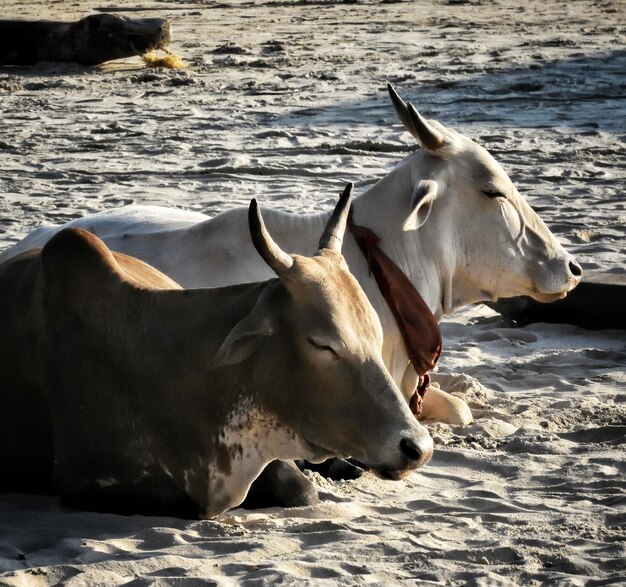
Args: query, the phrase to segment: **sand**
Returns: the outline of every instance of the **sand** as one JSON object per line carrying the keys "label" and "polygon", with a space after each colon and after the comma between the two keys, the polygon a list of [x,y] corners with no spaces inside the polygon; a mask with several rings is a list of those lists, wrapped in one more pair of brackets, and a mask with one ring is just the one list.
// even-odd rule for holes
{"label": "sand", "polygon": [[[258,197],[262,205],[306,212],[329,207],[346,181],[354,181],[359,192],[382,176],[415,145],[397,122],[384,88],[389,80],[428,117],[436,118],[482,143],[501,161],[521,190],[584,268],[623,274],[626,269],[626,202],[623,197],[626,125],[626,8],[623,2],[546,0],[372,2],[240,1],[116,1],[116,13],[131,16],[167,16],[173,20],[173,49],[189,65],[185,70],[145,69],[139,57],[89,69],[48,63],[29,69],[0,68],[0,250],[40,224],[63,221],[127,203],[165,204],[212,214]],[[589,332],[572,326],[536,324],[519,329],[483,306],[464,309],[443,322],[444,350],[436,380],[468,400],[477,421],[466,429],[429,424],[438,449],[430,465],[400,482],[384,482],[369,474],[354,482],[331,482],[312,474],[324,498],[320,506],[290,510],[233,510],[214,522],[106,515],[62,510],[53,497],[0,495],[0,585],[251,585],[276,584],[608,585],[626,583],[626,331]],[[47,2],[14,0],[4,6],[3,18],[79,18],[108,4],[102,1]]]}

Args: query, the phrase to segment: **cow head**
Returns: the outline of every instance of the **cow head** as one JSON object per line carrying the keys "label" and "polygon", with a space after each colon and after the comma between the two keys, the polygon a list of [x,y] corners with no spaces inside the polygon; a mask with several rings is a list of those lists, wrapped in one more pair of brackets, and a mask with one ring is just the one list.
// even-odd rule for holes
{"label": "cow head", "polygon": [[403,226],[408,238],[418,230],[423,241],[434,245],[437,268],[444,283],[443,310],[447,314],[456,307],[468,303],[522,295],[530,296],[542,302],[554,301],[565,296],[581,279],[582,271],[575,259],[563,249],[549,229],[519,193],[504,170],[488,151],[468,138],[434,121],[426,121],[411,104],[406,104],[389,84],[388,89],[395,108],[404,126],[417,140],[422,148],[406,160],[405,165],[412,165],[412,195],[409,207],[405,211]]}
{"label": "cow head", "polygon": [[[215,364],[230,364],[248,360],[248,368],[255,370],[254,380],[264,382],[258,386],[258,402],[301,438],[308,454],[299,456],[318,462],[332,455],[356,457],[386,478],[398,478],[406,472],[426,463],[432,455],[432,441],[426,429],[417,422],[383,363],[382,354],[382,330],[378,317],[358,283],[349,271],[341,251],[351,195],[350,185],[344,192],[322,235],[316,255],[312,257],[292,256],[282,251],[267,232],[255,201],[250,205],[249,220],[252,239],[258,252],[279,277],[274,286],[266,291],[251,314],[233,329],[220,350]],[[286,458],[290,456],[275,452],[273,458]]]}

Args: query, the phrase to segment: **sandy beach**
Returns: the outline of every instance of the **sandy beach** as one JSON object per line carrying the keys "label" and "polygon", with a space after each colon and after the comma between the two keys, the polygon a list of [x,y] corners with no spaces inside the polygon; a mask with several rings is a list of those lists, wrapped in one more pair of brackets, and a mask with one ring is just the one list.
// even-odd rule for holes
{"label": "sandy beach", "polygon": [[[188,65],[182,70],[146,69],[138,56],[93,68],[45,63],[32,68],[0,67],[0,251],[18,241],[33,228],[132,203],[174,206],[212,215],[257,197],[263,206],[306,212],[330,208],[346,181],[355,182],[357,195],[385,174],[417,145],[396,119],[385,89],[389,81],[423,113],[475,139],[496,157],[525,196],[584,269],[626,274],[626,7],[622,1],[486,0],[381,2],[150,0],[143,2],[9,0],[1,18],[73,20],[101,10],[132,17],[157,16],[172,19],[173,49]],[[437,452],[429,465],[400,482],[385,482],[368,473],[356,481],[333,482],[309,472],[324,500],[310,508],[229,511],[211,522],[65,511],[53,497],[0,494],[0,585],[20,586],[309,584],[337,585],[618,585],[626,582],[626,330],[587,331],[570,325],[515,325],[481,304],[462,310],[442,322],[444,349],[435,378],[438,385],[468,400],[476,422],[464,429],[429,422]]]}

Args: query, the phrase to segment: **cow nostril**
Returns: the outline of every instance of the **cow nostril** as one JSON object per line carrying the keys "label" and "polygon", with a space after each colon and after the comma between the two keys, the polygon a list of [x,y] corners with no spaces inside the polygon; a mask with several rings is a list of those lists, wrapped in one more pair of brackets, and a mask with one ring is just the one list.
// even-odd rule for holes
{"label": "cow nostril", "polygon": [[569,268],[573,276],[577,277],[581,277],[582,275],[582,269],[578,263],[574,261],[570,261],[569,266]]}
{"label": "cow nostril", "polygon": [[408,457],[411,461],[417,461],[421,459],[422,455],[422,451],[418,447],[412,440],[406,438],[400,441],[400,447],[404,455]]}

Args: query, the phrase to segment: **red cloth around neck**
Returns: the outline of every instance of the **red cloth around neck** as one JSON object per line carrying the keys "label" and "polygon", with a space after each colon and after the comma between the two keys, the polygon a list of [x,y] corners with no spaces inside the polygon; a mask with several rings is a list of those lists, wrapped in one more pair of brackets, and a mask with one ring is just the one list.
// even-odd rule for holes
{"label": "red cloth around neck", "polygon": [[348,227],[366,258],[370,272],[374,277],[380,290],[394,317],[403,339],[409,358],[419,377],[418,385],[410,401],[410,408],[416,416],[420,416],[423,397],[430,383],[428,372],[436,365],[442,349],[442,339],[439,324],[420,294],[397,264],[388,257],[379,247],[380,238],[370,229],[354,224],[351,209],[348,221]]}

